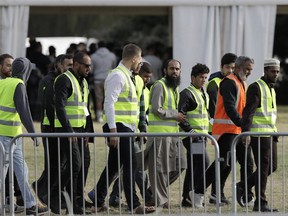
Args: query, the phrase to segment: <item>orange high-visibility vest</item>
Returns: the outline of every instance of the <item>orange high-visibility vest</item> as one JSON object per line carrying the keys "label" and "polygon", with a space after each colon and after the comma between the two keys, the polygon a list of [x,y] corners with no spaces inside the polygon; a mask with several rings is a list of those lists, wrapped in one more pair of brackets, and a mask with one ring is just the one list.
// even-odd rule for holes
{"label": "orange high-visibility vest", "polygon": [[[220,93],[220,89],[218,92],[218,96],[216,108],[213,125],[212,128],[212,134],[215,139],[218,140],[222,134],[226,133],[235,134],[240,134],[241,132],[241,127],[236,126],[229,117],[226,112],[224,106],[223,96]],[[236,85],[237,91],[237,98],[235,106],[235,108],[239,114],[242,119],[242,114],[246,101],[246,97],[245,88],[241,82],[237,77],[235,74],[231,74],[227,76],[223,79],[223,80],[227,78],[234,81]]]}

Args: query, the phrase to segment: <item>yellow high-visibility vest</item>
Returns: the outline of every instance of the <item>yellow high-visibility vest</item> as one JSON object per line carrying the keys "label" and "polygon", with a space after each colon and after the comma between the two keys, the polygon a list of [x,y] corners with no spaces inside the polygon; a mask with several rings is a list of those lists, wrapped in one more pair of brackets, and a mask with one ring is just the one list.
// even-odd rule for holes
{"label": "yellow high-visibility vest", "polygon": [[[152,108],[150,103],[150,111],[148,117],[149,119],[148,132],[161,132],[166,133],[164,132],[170,133],[174,133],[179,132],[178,124],[176,120],[174,119],[167,119],[163,120],[157,115],[151,112]],[[159,83],[163,85],[164,100],[163,107],[162,105],[163,110],[177,110],[177,108],[179,100],[179,90],[178,88],[174,91],[166,85],[166,80],[167,79],[163,78],[159,80],[154,83]],[[151,92],[153,91],[154,84],[152,87]]]}
{"label": "yellow high-visibility vest", "polygon": [[[122,66],[118,66],[113,70],[109,73],[115,73],[113,72],[119,71],[124,74],[125,80],[125,84],[121,91],[121,92],[118,97],[118,100],[114,103],[115,117],[115,122],[125,123],[128,124],[136,126],[138,124],[139,120],[139,114],[138,99],[135,86],[130,77],[129,72],[126,68]],[[107,117],[104,109],[104,118],[103,118],[105,122],[107,121]]]}
{"label": "yellow high-visibility vest", "polygon": [[261,94],[261,106],[257,108],[254,114],[251,127],[251,131],[254,132],[277,132],[276,123],[277,114],[276,95],[274,88],[271,88],[271,92],[266,82],[261,79],[260,79],[255,82],[258,84]]}
{"label": "yellow high-visibility vest", "polygon": [[24,83],[21,79],[17,78],[8,78],[4,79],[1,79],[0,82],[0,135],[3,136],[14,137],[22,133],[22,129],[21,120],[19,115],[16,109],[14,101],[14,96],[16,88],[19,83],[25,84]]}
{"label": "yellow high-visibility vest", "polygon": [[[60,76],[67,76],[69,79],[72,85],[72,92],[71,96],[67,99],[67,102],[65,108],[66,114],[71,126],[74,127],[85,127],[86,125],[86,121],[88,98],[88,93],[89,93],[87,80],[83,79],[83,93],[81,92],[81,88],[78,81],[74,75],[69,71],[66,71],[66,72],[56,78],[55,82]],[[58,119],[57,115],[55,115],[55,127],[60,128],[58,127],[63,127]]]}
{"label": "yellow high-visibility vest", "polygon": [[[192,111],[188,111],[186,114],[186,116],[191,127],[198,133],[208,133],[209,123],[209,116],[207,109],[208,103],[209,101],[206,101],[206,104],[202,96],[202,91],[199,89],[197,89],[192,85],[186,88],[186,89],[190,91],[194,97],[197,104],[197,107]],[[209,97],[207,93],[204,93],[206,97],[206,100],[208,100]]]}

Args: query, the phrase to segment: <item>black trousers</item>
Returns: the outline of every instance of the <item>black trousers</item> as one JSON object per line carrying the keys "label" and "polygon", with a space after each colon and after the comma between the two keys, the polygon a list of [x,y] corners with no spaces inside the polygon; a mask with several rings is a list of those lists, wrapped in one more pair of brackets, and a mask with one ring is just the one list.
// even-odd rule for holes
{"label": "black trousers", "polygon": [[[60,186],[62,192],[65,188],[69,194],[72,199],[74,207],[78,205],[79,199],[83,199],[84,193],[83,195],[84,188],[86,181],[90,164],[90,156],[89,145],[84,143],[84,138],[78,138],[78,142],[74,144],[70,143],[69,138],[60,138],[60,145],[61,157],[60,164],[62,164],[64,159],[67,166],[62,167],[61,174],[61,185],[59,185],[59,181],[53,188],[53,191],[51,191],[53,199],[53,203],[58,204],[59,196],[58,191]],[[76,133],[84,132],[84,128],[73,128]],[[56,128],[54,132],[64,132],[62,128]],[[83,157],[84,164],[81,162]],[[72,179],[70,178],[72,173]],[[84,182],[82,180],[84,177]],[[84,175],[83,177],[82,172]]]}
{"label": "black trousers", "polygon": [[[136,195],[135,184],[135,171],[137,166],[136,161],[133,145],[133,138],[125,137],[121,137],[119,142],[120,160],[120,168],[123,164],[123,186],[124,192],[129,209],[133,209],[139,206],[140,204],[138,196]],[[110,147],[108,157],[108,162],[101,175],[96,187],[97,193],[97,206],[100,207],[104,205],[105,199],[107,195],[107,190],[115,178],[118,173],[118,149]],[[133,132],[129,127],[125,127],[122,123],[117,123],[117,133],[126,133]],[[107,123],[103,127],[103,132],[110,132]],[[108,173],[108,186],[107,183],[107,171]],[[133,169],[131,171],[130,165]]]}
{"label": "black trousers", "polygon": [[[267,178],[272,172],[276,171],[277,167],[277,142],[273,141],[274,140],[270,137],[251,137],[251,143],[250,145],[252,148],[255,163],[257,168],[256,169],[253,173],[252,175],[248,176],[247,180],[247,184],[248,188],[253,188],[251,187],[255,186],[255,197],[256,195],[255,205],[258,206],[260,199],[260,204],[262,205],[266,205],[267,203],[266,195],[265,194],[267,182]],[[244,189],[245,185],[244,181],[239,182]],[[258,183],[259,175],[260,177],[260,186]],[[272,156],[272,169],[271,166],[271,154]],[[260,165],[259,162],[259,158],[260,160]],[[260,193],[260,198],[259,195],[259,191]],[[259,141],[259,146],[258,144]]]}
{"label": "black trousers", "polygon": [[[48,176],[49,178],[48,172],[50,172],[50,188],[52,188],[57,184],[58,178],[58,171],[59,167],[62,171],[62,167],[66,165],[66,161],[62,160],[63,162],[60,166],[60,160],[58,160],[58,159],[60,152],[60,143],[57,138],[47,137],[42,137],[44,152],[44,169],[41,175],[37,181],[38,192],[38,196],[41,197],[48,196],[48,187],[49,189],[48,180]],[[47,125],[41,125],[41,131],[44,133],[53,133],[54,129]],[[64,158],[61,156],[60,154],[60,158]],[[48,165],[49,162],[49,167]]]}
{"label": "black trousers", "polygon": [[[206,151],[206,149],[204,154],[192,154],[191,151],[191,145],[193,145],[194,144],[190,142],[190,138],[187,138],[183,139],[183,144],[187,150],[186,154],[187,160],[187,168],[184,180],[183,187],[183,192],[182,196],[183,198],[187,198],[189,197],[189,193],[194,187],[194,185],[198,185],[200,180],[201,180],[209,164],[209,157]],[[192,181],[192,177],[193,179],[193,184]],[[193,169],[192,171],[192,167],[193,165]]]}
{"label": "black trousers", "polygon": [[[231,145],[234,139],[237,135],[238,134],[223,134],[219,139],[218,141],[220,154],[220,158],[222,158],[225,160],[220,162],[220,177],[221,191],[223,191],[224,186],[227,179],[231,171],[231,158],[227,156],[229,155],[227,154],[231,149]],[[204,194],[205,191],[207,187],[209,187],[215,180],[215,160],[208,168],[205,173],[206,177],[206,187],[205,189],[204,186],[204,178],[202,178],[196,186],[195,188],[195,192],[198,193]],[[236,148],[237,160],[240,165],[240,178],[243,179],[245,178],[245,155],[246,147],[243,145],[239,143]],[[253,171],[253,161],[250,147],[248,147],[247,150],[247,176],[251,175]],[[254,196],[252,192],[248,192],[248,196]]]}

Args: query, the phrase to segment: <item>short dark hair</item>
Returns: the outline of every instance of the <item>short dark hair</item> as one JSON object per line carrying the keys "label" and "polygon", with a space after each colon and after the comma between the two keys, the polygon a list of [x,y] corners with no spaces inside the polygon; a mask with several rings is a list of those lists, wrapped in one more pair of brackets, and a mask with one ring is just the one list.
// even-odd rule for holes
{"label": "short dark hair", "polygon": [[130,59],[132,58],[142,51],[140,47],[135,44],[131,43],[130,43],[126,45],[125,45],[123,49],[122,56],[123,59]]}
{"label": "short dark hair", "polygon": [[64,55],[65,54],[61,54],[57,56],[54,63],[54,65],[56,68],[58,63],[62,63],[62,58]]}
{"label": "short dark hair", "polygon": [[2,65],[3,64],[5,59],[9,58],[14,59],[10,54],[3,54],[1,55],[0,56],[0,64]]}
{"label": "short dark hair", "polygon": [[200,74],[207,74],[211,71],[209,69],[205,64],[197,63],[196,65],[192,67],[191,76],[194,76],[195,77],[199,75]]}
{"label": "short dark hair", "polygon": [[73,59],[73,55],[69,54],[65,54],[63,55],[62,55],[60,63],[63,64],[64,60],[67,59]]}
{"label": "short dark hair", "polygon": [[153,73],[153,70],[151,66],[148,62],[143,62],[143,64],[140,69],[139,72],[140,75],[146,73],[150,74]]}
{"label": "short dark hair", "polygon": [[237,58],[237,55],[236,55],[232,53],[227,53],[225,54],[224,54],[221,60],[221,67],[222,67],[226,64],[236,63],[235,62]]}
{"label": "short dark hair", "polygon": [[88,56],[88,54],[83,52],[80,52],[76,53],[73,57],[73,64],[77,62],[79,63],[83,62],[84,57],[87,56]]}

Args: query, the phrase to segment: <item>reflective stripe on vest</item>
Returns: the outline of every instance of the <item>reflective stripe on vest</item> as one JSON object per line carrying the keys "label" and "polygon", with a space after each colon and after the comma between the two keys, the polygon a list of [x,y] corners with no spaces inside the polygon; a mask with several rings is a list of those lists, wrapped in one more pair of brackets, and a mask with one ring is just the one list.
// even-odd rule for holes
{"label": "reflective stripe on vest", "polygon": [[1,97],[0,104],[0,134],[1,136],[5,136],[14,137],[22,133],[22,129],[21,120],[19,115],[16,109],[14,101],[14,96],[16,88],[19,83],[22,83],[24,86],[24,82],[20,79],[16,78],[8,78],[0,80],[0,99]]}
{"label": "reflective stripe on vest", "polygon": [[[162,120],[159,116],[152,113],[152,108],[150,103],[150,111],[148,117],[149,119],[148,132],[171,132],[171,133],[180,131],[179,130],[177,121],[174,119],[169,119]],[[151,93],[153,90],[153,88],[156,83],[160,83],[163,87],[164,101],[162,108],[164,110],[171,110],[177,111],[178,102],[179,98],[179,90],[178,88],[174,91],[170,88],[166,86],[166,80],[167,79],[163,78],[155,82],[151,89]]]}
{"label": "reflective stripe on vest", "polygon": [[150,93],[149,89],[146,87],[145,87],[143,92],[144,96],[144,97],[145,110],[146,114],[149,108]]}
{"label": "reflective stripe on vest", "polygon": [[261,94],[261,106],[257,108],[253,117],[251,128],[252,133],[253,132],[277,132],[276,123],[277,112],[276,101],[276,96],[274,88],[270,89],[266,83],[266,82],[261,79],[260,79],[255,82],[258,84]]}
{"label": "reflective stripe on vest", "polygon": [[[125,79],[125,84],[122,88],[117,100],[114,104],[115,116],[115,123],[119,122],[128,124],[136,126],[139,120],[139,111],[137,95],[135,86],[130,77],[129,72],[127,69],[122,66],[118,66],[113,70],[109,73],[121,72],[124,75]],[[105,123],[107,121],[107,117],[104,109],[104,119]]]}
{"label": "reflective stripe on vest", "polygon": [[[195,132],[202,133],[208,133],[209,121],[208,113],[207,111],[207,107],[208,101],[207,101],[205,105],[205,102],[202,96],[202,92],[201,89],[197,89],[193,86],[189,86],[189,87],[185,89],[189,90],[194,97],[196,104],[197,102],[197,107],[192,111],[188,111],[186,114],[186,116],[190,125],[195,131]],[[203,92],[208,100],[209,97],[205,92]]]}
{"label": "reflective stripe on vest", "polygon": [[[217,86],[219,90],[219,86],[222,79],[218,77],[216,77],[212,79],[207,83],[206,88],[207,91],[209,85],[211,84],[209,83],[215,82],[215,83]],[[212,125],[213,124],[209,123],[209,131],[211,134],[212,130]],[[217,103],[217,97],[215,103],[216,105]]]}
{"label": "reflective stripe on vest", "polygon": [[[86,116],[85,109],[87,109],[88,99],[88,85],[86,80],[84,79],[82,80],[83,86],[83,98],[82,95],[81,88],[78,81],[74,75],[69,71],[67,71],[63,74],[59,76],[67,76],[69,79],[71,83],[72,87],[72,93],[68,99],[67,100],[65,107],[66,114],[71,126],[74,127],[85,127],[86,125]],[[63,127],[58,119],[57,115],[55,115],[55,127]],[[57,82],[57,77],[56,80]]]}
{"label": "reflective stripe on vest", "polygon": [[[212,128],[212,135],[217,139],[219,139],[222,134],[227,133],[236,134],[240,134],[241,132],[241,127],[237,127],[228,116],[224,107],[224,103],[223,98],[219,91],[218,90],[217,102],[213,125]],[[245,105],[246,99],[245,88],[240,81],[235,74],[230,74],[224,78],[221,82],[226,79],[230,79],[231,80],[235,83],[237,91],[235,106],[235,109],[240,116],[241,117],[242,117],[242,113]]]}

